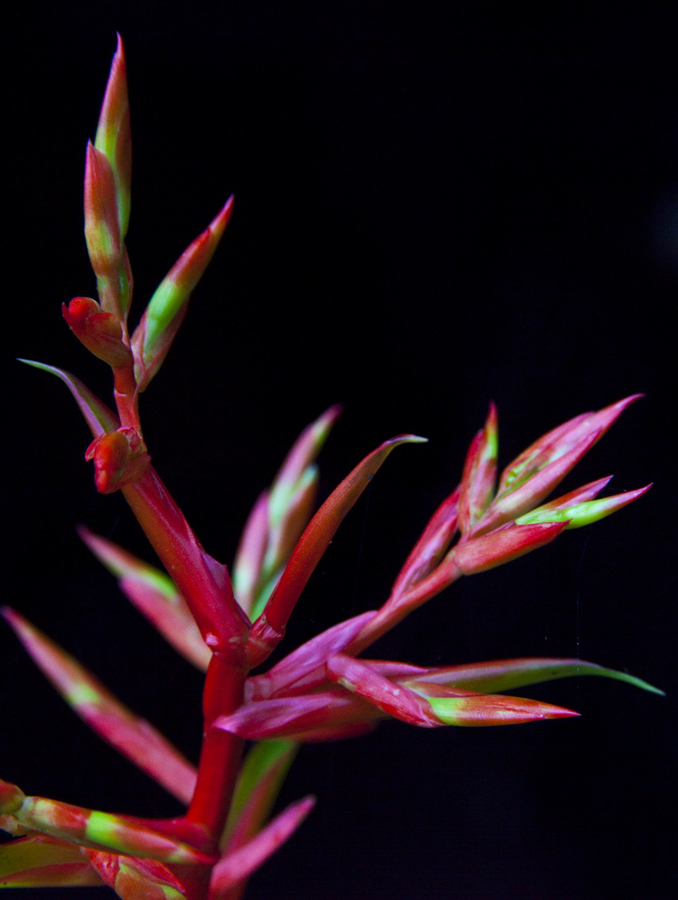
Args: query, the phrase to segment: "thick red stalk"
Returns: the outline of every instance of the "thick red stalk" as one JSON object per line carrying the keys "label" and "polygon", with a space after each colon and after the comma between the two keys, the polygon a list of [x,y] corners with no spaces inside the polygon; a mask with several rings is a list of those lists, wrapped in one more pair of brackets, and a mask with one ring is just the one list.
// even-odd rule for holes
{"label": "thick red stalk", "polygon": [[246,673],[244,669],[235,668],[217,656],[213,656],[208,669],[203,697],[204,733],[196,787],[187,815],[188,821],[204,825],[215,840],[219,840],[227,818],[240,765],[244,741],[236,735],[213,728],[212,724],[217,717],[234,712],[243,703],[243,693]]}
{"label": "thick red stalk", "polygon": [[155,550],[186,600],[206,642],[213,652],[207,674],[203,699],[204,735],[196,787],[187,816],[188,821],[204,826],[217,842],[225,824],[239,768],[243,742],[236,736],[211,727],[217,717],[231,714],[242,704],[246,670],[244,649],[249,623],[235,602],[227,570],[205,553],[182,514],[155,471],[150,466],[137,482],[122,489],[129,504]]}

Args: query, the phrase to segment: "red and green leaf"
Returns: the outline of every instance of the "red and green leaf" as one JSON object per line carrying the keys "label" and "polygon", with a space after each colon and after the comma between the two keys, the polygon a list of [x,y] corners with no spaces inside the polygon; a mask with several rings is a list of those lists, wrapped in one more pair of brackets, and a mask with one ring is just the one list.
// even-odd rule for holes
{"label": "red and green leaf", "polygon": [[15,611],[6,607],[1,611],[4,617],[14,630],[32,659],[74,711],[102,738],[150,776],[184,804],[190,803],[196,780],[196,770],[148,721],[133,713],[121,703],[82,665]]}
{"label": "red and green leaf", "polygon": [[79,528],[79,535],[93,553],[119,580],[119,586],[125,595],[175,649],[200,670],[206,671],[212,653],[203,640],[187,605],[171,579],[167,575],[102,537],[95,535],[86,528]]}
{"label": "red and green leaf", "polygon": [[341,523],[393,449],[403,443],[417,443],[426,440],[412,435],[403,435],[387,441],[361,461],[355,469],[345,478],[320,508],[304,531],[279,582],[264,611],[254,625],[248,641],[248,659],[252,667],[264,661],[282,638],[290,615],[301,593]]}

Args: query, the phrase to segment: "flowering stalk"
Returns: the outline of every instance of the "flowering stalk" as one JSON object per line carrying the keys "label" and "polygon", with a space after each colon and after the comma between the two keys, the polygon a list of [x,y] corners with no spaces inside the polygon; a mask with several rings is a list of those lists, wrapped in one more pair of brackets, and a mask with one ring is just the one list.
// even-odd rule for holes
{"label": "flowering stalk", "polygon": [[[232,571],[207,553],[152,465],[141,427],[138,398],[157,374],[186,315],[189,300],[222,237],[233,207],[231,197],[205,231],[189,246],[155,291],[131,336],[127,328],[134,286],[125,243],[130,211],[131,143],[123,47],[118,41],[94,144],[88,144],[85,175],[85,236],[100,298],[76,297],[62,308],[67,324],[84,347],[112,369],[114,412],[72,374],[42,363],[28,363],[61,379],[72,393],[93,435],[84,457],[93,462],[95,486],[104,495],[120,490],[167,572],[158,571],[107,540],[82,529],[81,538],[118,579],[122,591],[182,655],[205,673],[202,752],[196,768],[157,730],[118,701],[92,673],[13,609],[2,613],[30,655],[67,702],[90,727],[184,804],[187,813],[172,820],[149,820],[85,809],[25,793],[14,784],[0,780],[0,826],[16,839],[0,848],[0,886],[110,885],[125,900],[164,898],[195,900],[239,900],[251,873],[294,833],[311,810],[315,799],[306,797],[270,819],[278,791],[300,743],[352,737],[367,732],[387,717],[422,727],[505,725],[577,715],[553,704],[503,694],[526,685],[574,675],[603,675],[661,694],[635,677],[578,660],[520,659],[434,668],[358,657],[380,637],[459,578],[494,568],[550,543],[566,530],[591,524],[639,498],[648,488],[599,499],[610,478],[597,480],[550,502],[543,502],[636,397],[578,417],[547,433],[511,463],[497,480],[498,426],[495,406],[469,448],[460,484],[437,509],[402,567],[383,605],[330,627],[265,671],[252,675],[284,637],[286,625],[303,590],[346,515],[396,447],[426,439],[404,434],[386,441],[360,461],[313,515],[318,476],[316,459],[340,411],[329,409],[299,435],[271,488],[260,495],[245,527]],[[242,759],[244,740],[259,742]]]}

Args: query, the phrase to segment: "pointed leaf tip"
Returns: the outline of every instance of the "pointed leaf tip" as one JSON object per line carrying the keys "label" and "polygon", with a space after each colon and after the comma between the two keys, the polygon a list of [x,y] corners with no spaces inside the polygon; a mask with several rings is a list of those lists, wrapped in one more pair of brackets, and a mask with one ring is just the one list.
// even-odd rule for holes
{"label": "pointed leaf tip", "polygon": [[132,153],[130,120],[124,48],[121,37],[117,34],[116,50],[112,63],[100,114],[94,146],[105,155],[109,162],[114,176],[121,238],[125,237],[129,224]]}
{"label": "pointed leaf tip", "polygon": [[120,427],[120,422],[117,416],[75,376],[64,370],[31,360],[19,358],[18,361],[34,368],[53,374],[67,386],[79,407],[95,439],[106,433],[114,431]]}

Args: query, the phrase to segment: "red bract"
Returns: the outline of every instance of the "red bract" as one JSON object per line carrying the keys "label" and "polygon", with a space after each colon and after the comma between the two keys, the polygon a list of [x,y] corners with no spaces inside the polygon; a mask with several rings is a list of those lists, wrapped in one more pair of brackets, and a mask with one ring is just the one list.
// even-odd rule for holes
{"label": "red bract", "polygon": [[[295,832],[314,804],[307,797],[270,819],[280,786],[300,743],[355,737],[389,717],[420,727],[505,725],[577,714],[541,701],[503,695],[503,691],[571,675],[599,675],[619,679],[651,691],[657,690],[634,677],[578,660],[520,659],[431,668],[394,661],[358,659],[373,642],[459,578],[484,572],[548,544],[566,530],[595,522],[638,498],[647,488],[598,499],[609,479],[602,479],[540,505],[633,400],[632,396],[596,413],[583,414],[544,435],[506,468],[495,491],[498,443],[497,412],[492,404],[485,427],[473,439],[458,487],[440,504],[396,577],[391,593],[379,608],[340,622],[292,651],[268,671],[251,675],[282,639],[298,599],[343,520],[395,447],[425,439],[406,434],[387,440],[361,460],[313,515],[318,478],[316,459],[340,411],[333,406],[300,434],[271,487],[260,495],[245,526],[231,577],[228,568],[207,553],[150,462],[139,418],[138,397],[158,371],[187,312],[188,301],[218,245],[231,213],[232,199],[182,255],[156,290],[130,340],[127,324],[133,281],[124,243],[129,217],[131,146],[123,49],[118,44],[94,145],[88,145],[85,184],[86,239],[98,286],[99,301],[79,296],[63,308],[68,325],[84,346],[113,370],[115,413],[71,373],[32,361],[30,365],[56,375],[68,386],[94,437],[84,456],[94,463],[95,486],[102,493],[121,491],[166,570],[162,573],[103,538],[82,529],[82,539],[119,580],[121,589],[171,644],[206,675],[203,698],[204,732],[199,765],[194,767],[150,724],[122,704],[82,665],[12,609],[2,611],[29,654],[85,723],[188,807],[184,815],[171,820],[148,820],[91,810],[25,794],[15,785],[0,780],[0,826],[17,838],[0,849],[1,886],[109,885],[125,900],[184,897],[188,900],[239,900],[250,874]],[[242,759],[244,739],[257,742]]]}

